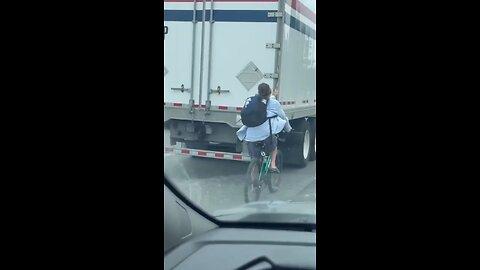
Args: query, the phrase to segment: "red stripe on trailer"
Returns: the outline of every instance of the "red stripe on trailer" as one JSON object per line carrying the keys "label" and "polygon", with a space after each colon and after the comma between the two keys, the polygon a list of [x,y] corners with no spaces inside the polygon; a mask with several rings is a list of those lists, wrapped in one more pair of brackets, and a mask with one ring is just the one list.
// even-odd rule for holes
{"label": "red stripe on trailer", "polygon": [[[215,0],[215,2],[278,2],[278,0]],[[164,2],[192,2],[195,0],[164,0]],[[201,1],[197,1],[197,3],[199,2]]]}
{"label": "red stripe on trailer", "polygon": [[[167,153],[181,154],[200,156],[208,158],[214,158],[231,160],[244,161],[248,161],[251,159],[247,156],[244,156],[241,154],[226,153],[220,152],[204,151],[194,150],[182,148],[168,147],[164,147],[164,151]],[[176,152],[177,149],[180,152]]]}
{"label": "red stripe on trailer", "polygon": [[278,0],[215,0],[215,2],[278,2]]}
{"label": "red stripe on trailer", "polygon": [[196,104],[195,103],[194,108],[198,108],[199,106],[200,105]]}
{"label": "red stripe on trailer", "polygon": [[182,107],[182,104],[180,103],[173,103],[173,106],[176,107]]}
{"label": "red stripe on trailer", "polygon": [[236,107],[237,112],[238,111],[240,111],[244,108],[242,107]]}
{"label": "red stripe on trailer", "polygon": [[223,110],[228,110],[228,107],[226,106],[218,106],[218,109]]}
{"label": "red stripe on trailer", "polygon": [[314,23],[316,24],[316,13],[311,10],[298,0],[287,0],[286,3],[286,4],[290,6],[295,10],[306,17]]}
{"label": "red stripe on trailer", "polygon": [[[316,23],[316,13],[304,5],[304,4],[297,0],[286,0],[286,4],[290,6],[295,10],[309,19],[314,23]],[[217,2],[278,2],[278,0],[214,0]],[[164,2],[194,2],[194,0],[164,0]]]}

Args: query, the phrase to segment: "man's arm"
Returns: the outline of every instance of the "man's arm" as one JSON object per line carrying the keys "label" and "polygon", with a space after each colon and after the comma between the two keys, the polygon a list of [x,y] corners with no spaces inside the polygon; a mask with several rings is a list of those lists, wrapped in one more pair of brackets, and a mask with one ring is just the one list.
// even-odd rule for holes
{"label": "man's arm", "polygon": [[247,127],[244,124],[236,133],[237,136],[239,140],[243,142],[245,140],[246,136]]}
{"label": "man's arm", "polygon": [[270,100],[272,104],[271,105],[271,111],[282,119],[285,120],[287,120],[287,117],[285,113],[281,107],[280,103],[276,100]]}
{"label": "man's arm", "polygon": [[276,100],[272,102],[272,110],[277,116],[286,121],[285,128],[284,126],[285,131],[289,132],[293,129],[292,128],[290,125],[288,118],[285,113],[281,107],[280,103]]}

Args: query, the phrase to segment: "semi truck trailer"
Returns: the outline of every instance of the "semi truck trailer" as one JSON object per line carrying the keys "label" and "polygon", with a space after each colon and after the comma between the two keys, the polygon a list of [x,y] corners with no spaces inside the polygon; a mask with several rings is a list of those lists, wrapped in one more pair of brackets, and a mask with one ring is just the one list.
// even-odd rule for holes
{"label": "semi truck trailer", "polygon": [[202,157],[246,161],[250,160],[246,146],[236,137],[236,132],[242,125],[240,113],[246,99],[256,94],[259,83],[266,83],[279,92],[277,99],[281,104],[296,134],[295,138],[287,136],[278,145],[284,156],[284,162],[302,167],[306,166],[307,162],[316,158],[316,8],[314,0],[246,0],[242,1],[220,0],[207,1],[187,0],[164,0],[164,125],[170,130],[170,145],[164,146],[166,152]]}

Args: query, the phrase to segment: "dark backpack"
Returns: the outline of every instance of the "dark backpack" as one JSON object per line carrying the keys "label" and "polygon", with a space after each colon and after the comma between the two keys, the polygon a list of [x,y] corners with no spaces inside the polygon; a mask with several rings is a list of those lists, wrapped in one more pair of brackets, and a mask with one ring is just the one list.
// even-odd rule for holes
{"label": "dark backpack", "polygon": [[247,98],[243,107],[241,111],[241,119],[243,124],[248,127],[254,127],[259,126],[264,123],[267,119],[267,107],[268,99],[263,99],[257,95],[252,97]]}

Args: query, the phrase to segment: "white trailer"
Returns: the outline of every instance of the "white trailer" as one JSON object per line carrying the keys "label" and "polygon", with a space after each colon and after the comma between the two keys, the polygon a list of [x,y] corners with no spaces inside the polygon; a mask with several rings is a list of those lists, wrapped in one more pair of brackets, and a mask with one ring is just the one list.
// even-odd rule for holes
{"label": "white trailer", "polygon": [[249,157],[245,146],[237,138],[235,133],[241,126],[240,111],[246,98],[256,94],[258,85],[264,82],[279,90],[279,100],[296,132],[301,132],[299,139],[287,141],[279,145],[287,163],[305,166],[308,161],[316,158],[316,7],[314,0],[235,0],[198,1],[194,0],[164,0],[164,123],[170,130],[170,146],[165,146],[165,151],[179,154],[248,161]]}

